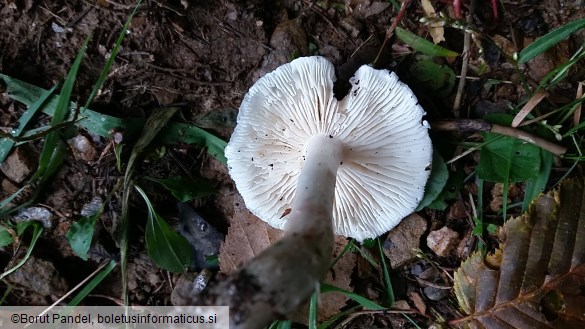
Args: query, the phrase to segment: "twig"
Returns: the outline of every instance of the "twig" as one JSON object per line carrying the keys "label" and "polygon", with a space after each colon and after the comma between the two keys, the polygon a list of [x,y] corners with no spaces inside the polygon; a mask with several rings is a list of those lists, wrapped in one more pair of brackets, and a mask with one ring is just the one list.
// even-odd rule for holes
{"label": "twig", "polygon": [[[470,54],[471,32],[464,31],[464,47],[462,53],[462,65],[459,82],[456,95],[453,106],[453,110],[455,117],[460,118],[460,111],[461,101],[463,93],[465,86]],[[466,21],[468,25],[472,23],[472,13],[469,13],[466,18]]]}
{"label": "twig", "polygon": [[386,46],[387,42],[392,36],[398,24],[401,20],[405,13],[407,8],[410,4],[412,0],[405,0],[402,5],[401,8],[394,21],[386,32],[385,38],[380,48],[376,57],[373,62],[374,66],[376,64],[383,50]]}
{"label": "twig", "polygon": [[49,311],[54,307],[60,303],[78,289],[86,283],[101,271],[110,261],[108,260],[102,263],[98,268],[87,277],[83,280],[77,285],[60,298],[47,308],[39,314],[39,317],[43,315]]}
{"label": "twig", "polygon": [[567,148],[521,130],[515,128],[492,124],[482,120],[460,119],[459,120],[437,121],[432,123],[431,127],[436,130],[445,131],[474,132],[491,132],[516,138],[530,143],[540,147],[552,153],[557,156],[561,156],[566,153]]}
{"label": "twig", "polygon": [[540,90],[532,96],[529,100],[518,113],[514,118],[511,125],[513,127],[517,127],[521,124],[524,119],[543,99],[550,94],[545,90]]}

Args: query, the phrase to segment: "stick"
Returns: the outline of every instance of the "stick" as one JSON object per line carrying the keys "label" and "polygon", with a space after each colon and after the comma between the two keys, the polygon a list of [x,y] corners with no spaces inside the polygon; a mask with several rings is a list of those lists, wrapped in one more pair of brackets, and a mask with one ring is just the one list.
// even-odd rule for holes
{"label": "stick", "polygon": [[459,119],[460,120],[437,121],[432,123],[431,128],[442,131],[476,132],[492,132],[516,138],[528,142],[552,153],[557,156],[561,156],[566,153],[567,148],[521,130],[515,128],[503,126],[495,124],[491,124],[483,120]]}

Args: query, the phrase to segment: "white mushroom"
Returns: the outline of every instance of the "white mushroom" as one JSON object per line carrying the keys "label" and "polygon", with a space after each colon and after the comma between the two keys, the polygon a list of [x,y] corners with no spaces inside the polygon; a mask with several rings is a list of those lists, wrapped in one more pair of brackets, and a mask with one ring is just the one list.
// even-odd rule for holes
{"label": "white mushroom", "polygon": [[305,221],[292,221],[288,212],[307,207],[321,207],[332,213],[334,233],[355,238],[359,241],[377,236],[390,230],[415,209],[422,197],[430,169],[432,149],[427,127],[422,119],[424,112],[411,90],[397,79],[396,75],[385,70],[376,70],[364,64],[351,80],[352,88],[343,100],[337,101],[333,94],[334,72],[332,64],[323,57],[303,57],[282,66],[257,81],[247,94],[240,108],[237,125],[226,150],[230,173],[248,208],[257,216],[277,228],[284,229],[288,221],[303,227],[289,226],[289,230],[304,230]]}
{"label": "white mushroom", "polygon": [[261,328],[274,318],[286,316],[308,299],[328,271],[332,256],[334,232],[361,240],[377,236],[391,229],[404,217],[414,210],[421,199],[430,170],[432,148],[427,128],[422,120],[424,113],[410,89],[400,82],[393,73],[363,65],[351,80],[352,88],[343,100],[337,101],[333,94],[334,74],[332,64],[322,57],[298,58],[264,76],[250,89],[241,106],[237,125],[226,150],[230,173],[248,208],[259,217],[274,226],[285,229],[285,237],[258,255],[237,272],[209,291],[206,303],[213,305],[226,305],[230,307],[230,328]]}

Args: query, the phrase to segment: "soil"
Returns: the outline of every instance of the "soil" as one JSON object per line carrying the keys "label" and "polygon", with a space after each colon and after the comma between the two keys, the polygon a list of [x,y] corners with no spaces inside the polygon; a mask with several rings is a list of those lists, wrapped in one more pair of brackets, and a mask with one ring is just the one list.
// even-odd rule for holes
{"label": "soil", "polygon": [[[249,88],[259,77],[296,57],[320,54],[332,61],[338,71],[337,95],[340,99],[347,87],[344,83],[360,65],[373,62],[398,11],[388,1],[308,1],[304,0],[184,1],[145,0],[138,8],[107,79],[91,107],[95,111],[122,118],[148,117],[154,108],[175,106],[181,108],[177,120],[193,123],[227,141],[235,124],[237,108]],[[5,294],[4,305],[49,305],[84,279],[106,260],[119,258],[119,247],[112,233],[120,217],[121,193],[113,195],[98,223],[88,261],[83,261],[72,252],[65,234],[92,201],[99,203],[106,199],[121,175],[117,170],[112,141],[85,131],[73,131],[69,141],[71,152],[35,205],[50,211],[46,228],[27,263],[14,274],[0,282],[0,294]],[[88,47],[75,83],[74,98],[84,103],[110,54],[122,27],[134,8],[134,1],[88,0],[0,0],[0,73],[13,77],[46,89],[62,82],[84,41],[89,38]],[[479,56],[477,44],[471,47],[471,76],[475,76],[483,58],[490,72],[467,84],[459,117],[481,118],[487,113],[505,111],[525,96],[518,74],[505,58],[550,30],[585,16],[582,1],[541,1],[521,0],[499,4],[499,19],[494,18],[489,0],[479,3],[472,21],[483,36],[484,57]],[[475,240],[471,234],[469,193],[477,197],[477,187],[474,182],[466,181],[451,192],[457,196],[448,201],[444,211],[426,210],[420,213],[428,228],[415,227],[404,236],[418,236],[425,258],[406,261],[392,271],[396,299],[406,303],[407,311],[422,328],[435,322],[437,313],[450,320],[459,316],[453,291],[441,287],[449,280],[444,273],[451,272],[468,255]],[[189,145],[154,145],[147,159],[138,165],[137,173],[164,178],[184,174],[210,182],[218,192],[214,196],[202,198],[188,204],[217,231],[211,234],[220,240],[227,233],[234,210],[235,188],[224,165],[197,147]],[[171,292],[181,276],[161,270],[148,256],[143,238],[146,216],[141,198],[133,197],[132,221],[128,276],[130,302],[143,305],[171,305]],[[445,93],[424,90],[411,69],[417,57],[405,44],[392,37],[376,62],[376,66],[396,71],[403,80],[410,83],[429,115],[429,120],[455,117],[452,107],[457,87]],[[523,71],[529,83],[537,82],[555,67],[566,61],[585,38],[582,32],[561,43],[553,51],[530,62]],[[347,328],[412,328],[412,324],[401,315],[379,312],[361,312],[344,319],[342,325]],[[362,258],[352,273],[354,291],[373,300],[381,298],[383,283],[375,269]],[[87,304],[106,305],[122,303],[120,272],[118,268],[83,301]],[[176,226],[180,216],[176,201],[156,184],[144,182],[143,187],[161,214]],[[427,234],[446,226],[461,238],[445,257],[437,257],[425,244]],[[0,96],[0,127],[9,129],[15,125],[26,108],[3,92]],[[19,166],[14,175],[30,176],[42,147],[42,139],[18,148],[19,154],[25,153],[26,160],[15,160]],[[399,25],[417,34],[427,36],[426,27],[419,23],[422,11],[419,1],[413,1]],[[569,78],[554,91],[561,103],[574,98],[578,81],[583,81],[584,71],[579,66],[572,70]],[[10,268],[25,255],[16,243],[0,249],[0,268]],[[460,29],[446,28],[443,46],[460,53],[463,49],[463,35]],[[15,180],[2,173],[2,199],[23,186],[23,180]],[[460,75],[462,57],[435,60]],[[450,1],[431,1],[436,10],[453,15]],[[466,174],[471,172],[478,161],[473,154],[463,159]],[[500,79],[508,82],[486,89],[486,79]],[[127,161],[133,140],[125,140],[123,158]],[[431,262],[438,263],[445,272],[429,272]],[[34,124],[40,126],[48,124],[50,117],[42,115]],[[497,222],[498,205],[486,214]],[[33,191],[28,191],[13,204],[23,203]],[[434,135],[437,140],[451,138],[444,135]],[[487,183],[485,195],[490,195],[491,185]],[[493,236],[489,242],[494,246],[498,238]],[[203,267],[201,258],[194,273]],[[464,12],[470,5],[464,1]]]}

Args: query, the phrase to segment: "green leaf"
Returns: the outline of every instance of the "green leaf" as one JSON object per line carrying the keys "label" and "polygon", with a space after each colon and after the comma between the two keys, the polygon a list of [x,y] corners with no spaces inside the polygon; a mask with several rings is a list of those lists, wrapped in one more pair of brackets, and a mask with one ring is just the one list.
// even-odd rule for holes
{"label": "green leaf", "polygon": [[387,298],[386,297],[385,305],[388,305],[390,307],[394,304],[395,298],[392,284],[389,273],[389,269],[386,263],[385,257],[380,240],[380,238],[377,238],[378,249],[382,265],[382,269]]}
{"label": "green leaf", "polygon": [[372,301],[358,294],[324,283],[320,283],[321,290],[320,288],[321,293],[335,292],[340,293],[360,304],[362,306],[368,309],[373,310],[385,310],[388,308],[383,307]]}
{"label": "green leaf", "polygon": [[481,149],[479,164],[476,169],[478,177],[485,180],[504,183],[512,182],[522,182],[535,177],[540,173],[541,165],[541,149],[534,145],[515,138],[500,135],[492,133],[483,133],[486,144]]}
{"label": "green leaf", "polygon": [[141,195],[147,204],[148,210],[148,220],[145,234],[145,238],[149,255],[161,268],[173,272],[185,272],[191,263],[192,253],[191,247],[186,239],[175,231],[171,230],[169,226],[164,219],[157,214],[145,193],[139,186],[134,187]]}
{"label": "green leaf", "polygon": [[441,65],[429,60],[421,60],[413,63],[408,69],[409,75],[408,80],[414,83],[422,90],[428,90],[440,97],[448,97],[451,93],[455,85],[456,76],[452,69],[445,65]]}
{"label": "green leaf", "polygon": [[449,177],[449,173],[446,165],[442,157],[435,148],[433,152],[432,166],[430,175],[425,188],[425,192],[424,196],[422,200],[415,211],[419,211],[433,202],[439,196],[446,184]]}
{"label": "green leaf", "polygon": [[0,225],[0,247],[3,247],[9,245],[13,242],[13,239],[11,235],[5,227]]}
{"label": "green leaf", "polygon": [[211,195],[216,192],[212,186],[206,182],[195,182],[187,177],[180,176],[163,179],[145,176],[146,179],[162,184],[167,190],[169,190],[176,199],[182,202],[186,202],[197,198]]}
{"label": "green leaf", "polygon": [[458,56],[459,53],[446,49],[431,42],[411,32],[396,26],[396,36],[405,43],[411,47],[415,50],[426,55],[432,56],[447,57],[451,57]]}
{"label": "green leaf", "polygon": [[541,166],[539,174],[537,176],[526,181],[526,185],[523,203],[522,206],[522,212],[525,212],[534,199],[541,193],[545,190],[550,174],[552,168],[553,158],[553,154],[545,150],[541,150]]}
{"label": "green leaf", "polygon": [[571,34],[584,28],[585,28],[585,19],[579,19],[554,30],[539,38],[522,50],[518,56],[518,63],[521,64],[525,63],[558,43],[569,36]]}
{"label": "green leaf", "polygon": [[76,222],[72,224],[70,228],[66,234],[68,240],[74,253],[78,256],[84,260],[88,260],[87,253],[91,245],[92,240],[96,222],[101,213],[102,212],[98,212],[90,217],[82,217]]}
{"label": "green leaf", "polygon": [[318,308],[318,294],[316,290],[311,296],[310,300],[309,309],[309,318],[308,325],[309,329],[315,329],[317,328]]}
{"label": "green leaf", "polygon": [[[89,40],[89,36],[80,49],[74,62],[69,71],[58,99],[52,119],[50,124],[53,126],[65,121],[68,111],[68,106],[78,70],[86,50]],[[59,131],[55,131],[46,135],[42,151],[40,156],[38,168],[31,180],[34,180],[42,176],[47,175],[45,171],[54,156],[59,138]]]}

